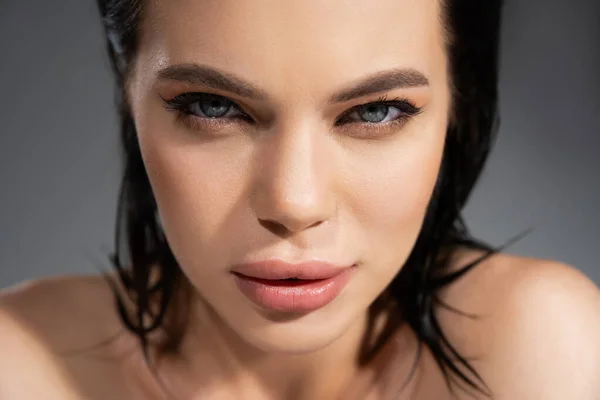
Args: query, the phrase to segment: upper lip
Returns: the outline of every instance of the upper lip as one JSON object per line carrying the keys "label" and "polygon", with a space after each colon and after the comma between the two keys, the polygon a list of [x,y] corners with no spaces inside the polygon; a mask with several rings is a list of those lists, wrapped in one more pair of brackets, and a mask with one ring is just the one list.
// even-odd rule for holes
{"label": "upper lip", "polygon": [[309,261],[293,264],[280,260],[266,260],[264,261],[238,264],[231,270],[235,273],[254,278],[272,280],[290,279],[292,278],[309,280],[326,279],[336,276],[353,265],[348,265],[342,266],[320,261]]}

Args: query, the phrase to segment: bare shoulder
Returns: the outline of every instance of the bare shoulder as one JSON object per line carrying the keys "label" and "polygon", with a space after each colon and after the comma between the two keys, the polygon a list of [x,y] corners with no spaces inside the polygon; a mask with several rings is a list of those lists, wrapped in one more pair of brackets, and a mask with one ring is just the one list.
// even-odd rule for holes
{"label": "bare shoulder", "polygon": [[[451,306],[465,313],[475,314],[477,318],[464,317],[442,307],[438,314],[443,328],[462,355],[476,359],[471,363],[483,377],[496,399],[567,399],[596,400],[600,395],[600,292],[595,284],[577,269],[560,262],[503,254],[497,254],[486,260],[442,293],[442,299]],[[473,251],[461,253],[455,261],[457,266],[464,265],[482,255]]]}
{"label": "bare shoulder", "polygon": [[66,276],[29,281],[4,290],[0,294],[0,309],[6,319],[35,335],[45,342],[56,352],[67,351],[74,346],[102,337],[109,331],[114,331],[117,322],[116,315],[112,308],[111,291],[103,278],[99,276]]}
{"label": "bare shoulder", "polygon": [[20,398],[73,399],[80,398],[82,377],[91,373],[94,368],[88,360],[114,347],[100,345],[119,332],[117,316],[111,309],[112,301],[108,287],[101,277],[85,277],[81,276],[44,279],[25,283],[0,291],[0,355],[0,399]]}

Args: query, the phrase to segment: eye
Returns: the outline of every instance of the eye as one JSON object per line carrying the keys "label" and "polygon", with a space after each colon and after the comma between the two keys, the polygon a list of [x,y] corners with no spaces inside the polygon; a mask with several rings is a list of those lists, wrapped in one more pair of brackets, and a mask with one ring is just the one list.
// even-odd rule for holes
{"label": "eye", "polygon": [[175,110],[187,116],[191,116],[211,120],[237,118],[246,119],[250,118],[247,114],[240,110],[238,106],[230,100],[222,96],[208,93],[183,93],[169,100],[164,99],[167,110]]}
{"label": "eye", "polygon": [[377,123],[388,122],[397,118],[401,113],[399,109],[386,104],[378,103],[373,103],[358,107],[355,112],[360,118],[366,122],[373,123]]}
{"label": "eye", "polygon": [[[169,99],[163,99],[166,110],[177,112],[177,119],[192,129],[196,130],[224,128],[237,121],[252,123],[253,119],[234,102],[223,96],[210,93],[194,92],[187,92]],[[408,100],[399,98],[389,100],[384,96],[376,101],[356,106],[348,110],[336,121],[336,125],[347,125],[353,129],[346,132],[352,135],[366,136],[385,134],[384,130],[392,132],[422,110]]]}
{"label": "eye", "polygon": [[363,123],[369,125],[386,125],[396,123],[404,122],[411,117],[419,113],[422,110],[407,100],[398,98],[393,100],[388,100],[384,97],[376,101],[360,105],[353,108],[347,112],[338,120],[337,124],[354,123]]}

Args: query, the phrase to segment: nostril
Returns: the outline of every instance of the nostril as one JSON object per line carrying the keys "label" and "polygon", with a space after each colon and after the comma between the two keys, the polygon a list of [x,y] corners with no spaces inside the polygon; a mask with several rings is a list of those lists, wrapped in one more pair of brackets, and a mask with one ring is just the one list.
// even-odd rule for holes
{"label": "nostril", "polygon": [[279,223],[272,221],[269,220],[259,219],[259,223],[265,228],[270,231],[279,236],[284,236],[289,235],[289,231],[286,227]]}
{"label": "nostril", "polygon": [[289,237],[295,233],[293,232],[301,231],[301,230],[315,227],[324,222],[320,220],[315,222],[309,225],[296,229],[292,229],[284,223],[272,220],[261,219],[259,218],[260,225],[274,234],[283,238]]}

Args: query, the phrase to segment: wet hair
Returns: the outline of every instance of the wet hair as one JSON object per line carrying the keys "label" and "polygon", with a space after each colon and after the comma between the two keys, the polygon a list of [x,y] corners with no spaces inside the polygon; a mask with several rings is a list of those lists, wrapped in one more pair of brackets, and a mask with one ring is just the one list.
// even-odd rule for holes
{"label": "wet hair", "polygon": [[[409,324],[421,343],[428,347],[441,370],[452,393],[454,384],[465,390],[474,390],[486,395],[491,395],[483,379],[450,342],[441,327],[435,311],[440,306],[458,312],[442,302],[439,296],[440,290],[458,279],[484,259],[499,251],[473,238],[468,231],[461,213],[480,175],[498,128],[497,88],[498,84],[499,38],[502,0],[440,0],[449,64],[449,83],[452,90],[451,110],[441,168],[417,241],[407,260],[389,286],[373,304],[370,311],[375,313],[385,299],[391,300],[403,323]],[[128,330],[137,336],[147,357],[150,334],[162,332],[162,351],[175,351],[185,328],[185,296],[180,296],[186,287],[183,275],[166,240],[157,216],[157,206],[142,159],[136,133],[136,128],[125,94],[126,81],[134,65],[138,47],[139,29],[144,11],[143,0],[97,0],[112,68],[116,79],[124,167],[118,203],[115,251],[111,259],[126,297],[113,285],[113,290],[121,320]],[[479,259],[456,270],[450,271],[450,254],[458,248],[478,249],[483,254]],[[375,347],[361,355],[361,362],[365,362],[374,355],[395,327],[389,327]],[[126,310],[126,300],[133,304],[134,311]],[[420,350],[416,357],[413,372],[420,355]]]}

